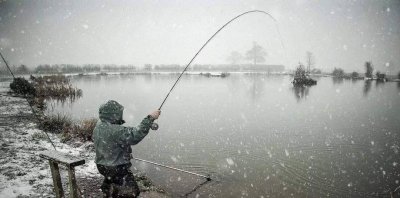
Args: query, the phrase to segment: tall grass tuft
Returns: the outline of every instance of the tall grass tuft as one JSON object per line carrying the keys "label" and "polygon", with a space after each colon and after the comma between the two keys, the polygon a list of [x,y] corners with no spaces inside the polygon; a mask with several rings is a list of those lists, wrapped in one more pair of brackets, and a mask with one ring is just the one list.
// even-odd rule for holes
{"label": "tall grass tuft", "polygon": [[93,141],[92,135],[93,137],[93,131],[97,123],[97,119],[92,118],[94,119],[83,120],[81,123],[81,130],[79,130],[78,137],[79,138],[84,141]]}
{"label": "tall grass tuft", "polygon": [[55,133],[59,133],[63,132],[64,128],[68,128],[72,126],[73,125],[73,121],[72,120],[69,116],[60,114],[58,114],[51,116],[47,116],[43,118],[43,119],[39,124],[39,129],[50,132]]}
{"label": "tall grass tuft", "polygon": [[93,118],[92,119],[88,119],[78,122],[73,121],[69,116],[60,114],[50,116],[46,116],[39,125],[39,129],[49,132],[63,135],[62,136],[62,141],[65,142],[74,138],[78,138],[80,140],[84,142],[89,141],[93,141],[92,137],[94,129],[98,120]]}
{"label": "tall grass tuft", "polygon": [[78,123],[75,123],[72,125],[63,129],[62,138],[64,142],[69,140],[73,138],[77,138],[83,142],[89,141],[93,141],[92,137],[94,128],[95,128],[97,121],[97,119],[86,119],[88,120],[84,120]]}

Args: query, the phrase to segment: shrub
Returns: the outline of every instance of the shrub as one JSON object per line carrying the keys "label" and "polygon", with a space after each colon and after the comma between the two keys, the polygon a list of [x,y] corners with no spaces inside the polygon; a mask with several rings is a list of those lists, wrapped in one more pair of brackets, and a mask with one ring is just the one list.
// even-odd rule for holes
{"label": "shrub", "polygon": [[10,85],[10,89],[14,92],[18,94],[28,95],[32,95],[32,96],[36,94],[36,90],[35,90],[34,86],[25,79],[24,78],[20,78],[18,77],[17,79],[16,77]]}

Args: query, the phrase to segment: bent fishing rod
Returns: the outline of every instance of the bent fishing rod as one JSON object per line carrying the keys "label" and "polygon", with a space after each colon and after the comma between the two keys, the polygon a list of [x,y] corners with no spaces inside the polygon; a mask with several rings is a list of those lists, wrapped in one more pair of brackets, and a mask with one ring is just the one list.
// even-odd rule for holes
{"label": "bent fishing rod", "polygon": [[[36,113],[33,107],[29,101],[27,97],[24,97],[26,100],[34,116],[40,124],[41,121],[37,114]],[[3,56],[1,52],[0,51],[0,55],[8,70],[12,76],[14,81],[16,80],[16,78],[9,66],[7,62]],[[47,132],[43,130],[40,131],[43,131],[51,144],[55,151],[56,150],[57,150],[53,142],[50,138]]]}
{"label": "bent fishing rod", "polygon": [[[158,110],[161,110],[164,104],[168,98],[170,94],[177,84],[183,75],[194,60],[207,44],[223,29],[232,22],[241,17],[248,14],[253,13],[259,13],[264,14],[268,16],[275,22],[276,28],[280,37],[281,44],[283,48],[284,49],[285,49],[280,33],[279,28],[277,24],[277,20],[270,14],[267,12],[260,10],[250,10],[252,11],[247,11],[236,16],[227,22],[214,33],[202,46],[196,53],[185,67],[171,88],[162,102]],[[206,176],[191,172],[180,169],[174,168],[153,162],[133,157],[132,155],[132,158],[138,161],[142,161],[148,163],[159,166],[186,173],[206,178],[208,182],[212,179],[208,176]],[[154,123],[150,126],[152,130],[157,130],[160,126],[156,123]]]}
{"label": "bent fishing rod", "polygon": [[[280,41],[283,48],[285,49],[282,39],[280,34],[279,27],[277,24],[277,21],[272,15],[265,11],[259,10],[251,10],[240,14],[236,16],[227,22],[216,31],[202,46],[196,53],[193,57],[185,67],[183,71],[182,71],[177,79],[171,88],[162,102],[158,110],[161,110],[164,104],[168,98],[170,94],[177,84],[181,78],[183,74],[187,71],[188,68],[194,60],[207,44],[223,29],[232,22],[241,17],[248,14],[255,13],[259,13],[264,14],[268,16],[275,22],[276,28],[280,37]],[[156,130],[160,127],[157,123],[153,123],[151,127],[152,130]]]}

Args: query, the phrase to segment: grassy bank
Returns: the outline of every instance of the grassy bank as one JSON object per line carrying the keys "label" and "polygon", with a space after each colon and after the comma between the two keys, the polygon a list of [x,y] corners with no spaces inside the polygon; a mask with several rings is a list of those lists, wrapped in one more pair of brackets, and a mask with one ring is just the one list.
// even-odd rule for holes
{"label": "grassy bank", "polygon": [[87,119],[80,122],[74,122],[69,116],[60,114],[47,116],[43,114],[46,107],[46,101],[53,100],[64,102],[68,99],[72,102],[82,96],[82,90],[72,86],[69,79],[65,75],[43,76],[35,77],[31,75],[30,78],[31,82],[23,78],[16,78],[10,85],[11,90],[15,93],[22,96],[27,97],[31,105],[37,108],[40,120],[38,124],[39,128],[47,132],[62,134],[62,139],[64,142],[73,138],[77,138],[83,142],[92,141],[92,133],[97,121],[96,119]]}
{"label": "grassy bank", "polygon": [[79,122],[73,121],[69,116],[60,114],[55,114],[57,115],[44,116],[43,120],[39,123],[39,129],[52,133],[61,134],[61,142],[65,142],[76,138],[83,142],[92,141],[92,137],[93,131],[98,120],[93,118],[83,120]]}

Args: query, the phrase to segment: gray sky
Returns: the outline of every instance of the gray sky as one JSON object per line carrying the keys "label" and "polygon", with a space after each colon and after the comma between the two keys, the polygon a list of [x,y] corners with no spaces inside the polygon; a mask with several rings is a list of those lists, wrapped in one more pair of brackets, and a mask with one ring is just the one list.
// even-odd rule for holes
{"label": "gray sky", "polygon": [[347,1],[341,0],[307,1],[303,0],[269,1],[245,0],[241,1],[223,0],[214,1],[210,0],[108,1],[65,1],[61,0],[47,1],[6,1],[0,0],[0,49],[12,64],[24,64],[31,66],[47,63],[52,64],[61,63],[84,64],[90,63],[99,64],[133,64],[141,67],[144,63],[157,64],[186,64],[209,37],[228,20],[242,12],[254,9],[267,11],[277,19],[286,49],[281,47],[278,33],[272,20],[262,14],[254,14],[242,17],[222,31],[203,51],[194,63],[207,64],[217,64],[226,63],[226,58],[233,50],[245,54],[255,41],[265,48],[269,55],[266,59],[266,64],[283,64],[291,70],[300,61],[305,62],[305,51],[310,51],[315,55],[316,67],[329,71],[334,67],[340,67],[349,72],[354,70],[363,72],[365,60],[371,60],[377,69],[384,70],[387,65],[397,72],[400,68],[400,1],[369,0]]}

